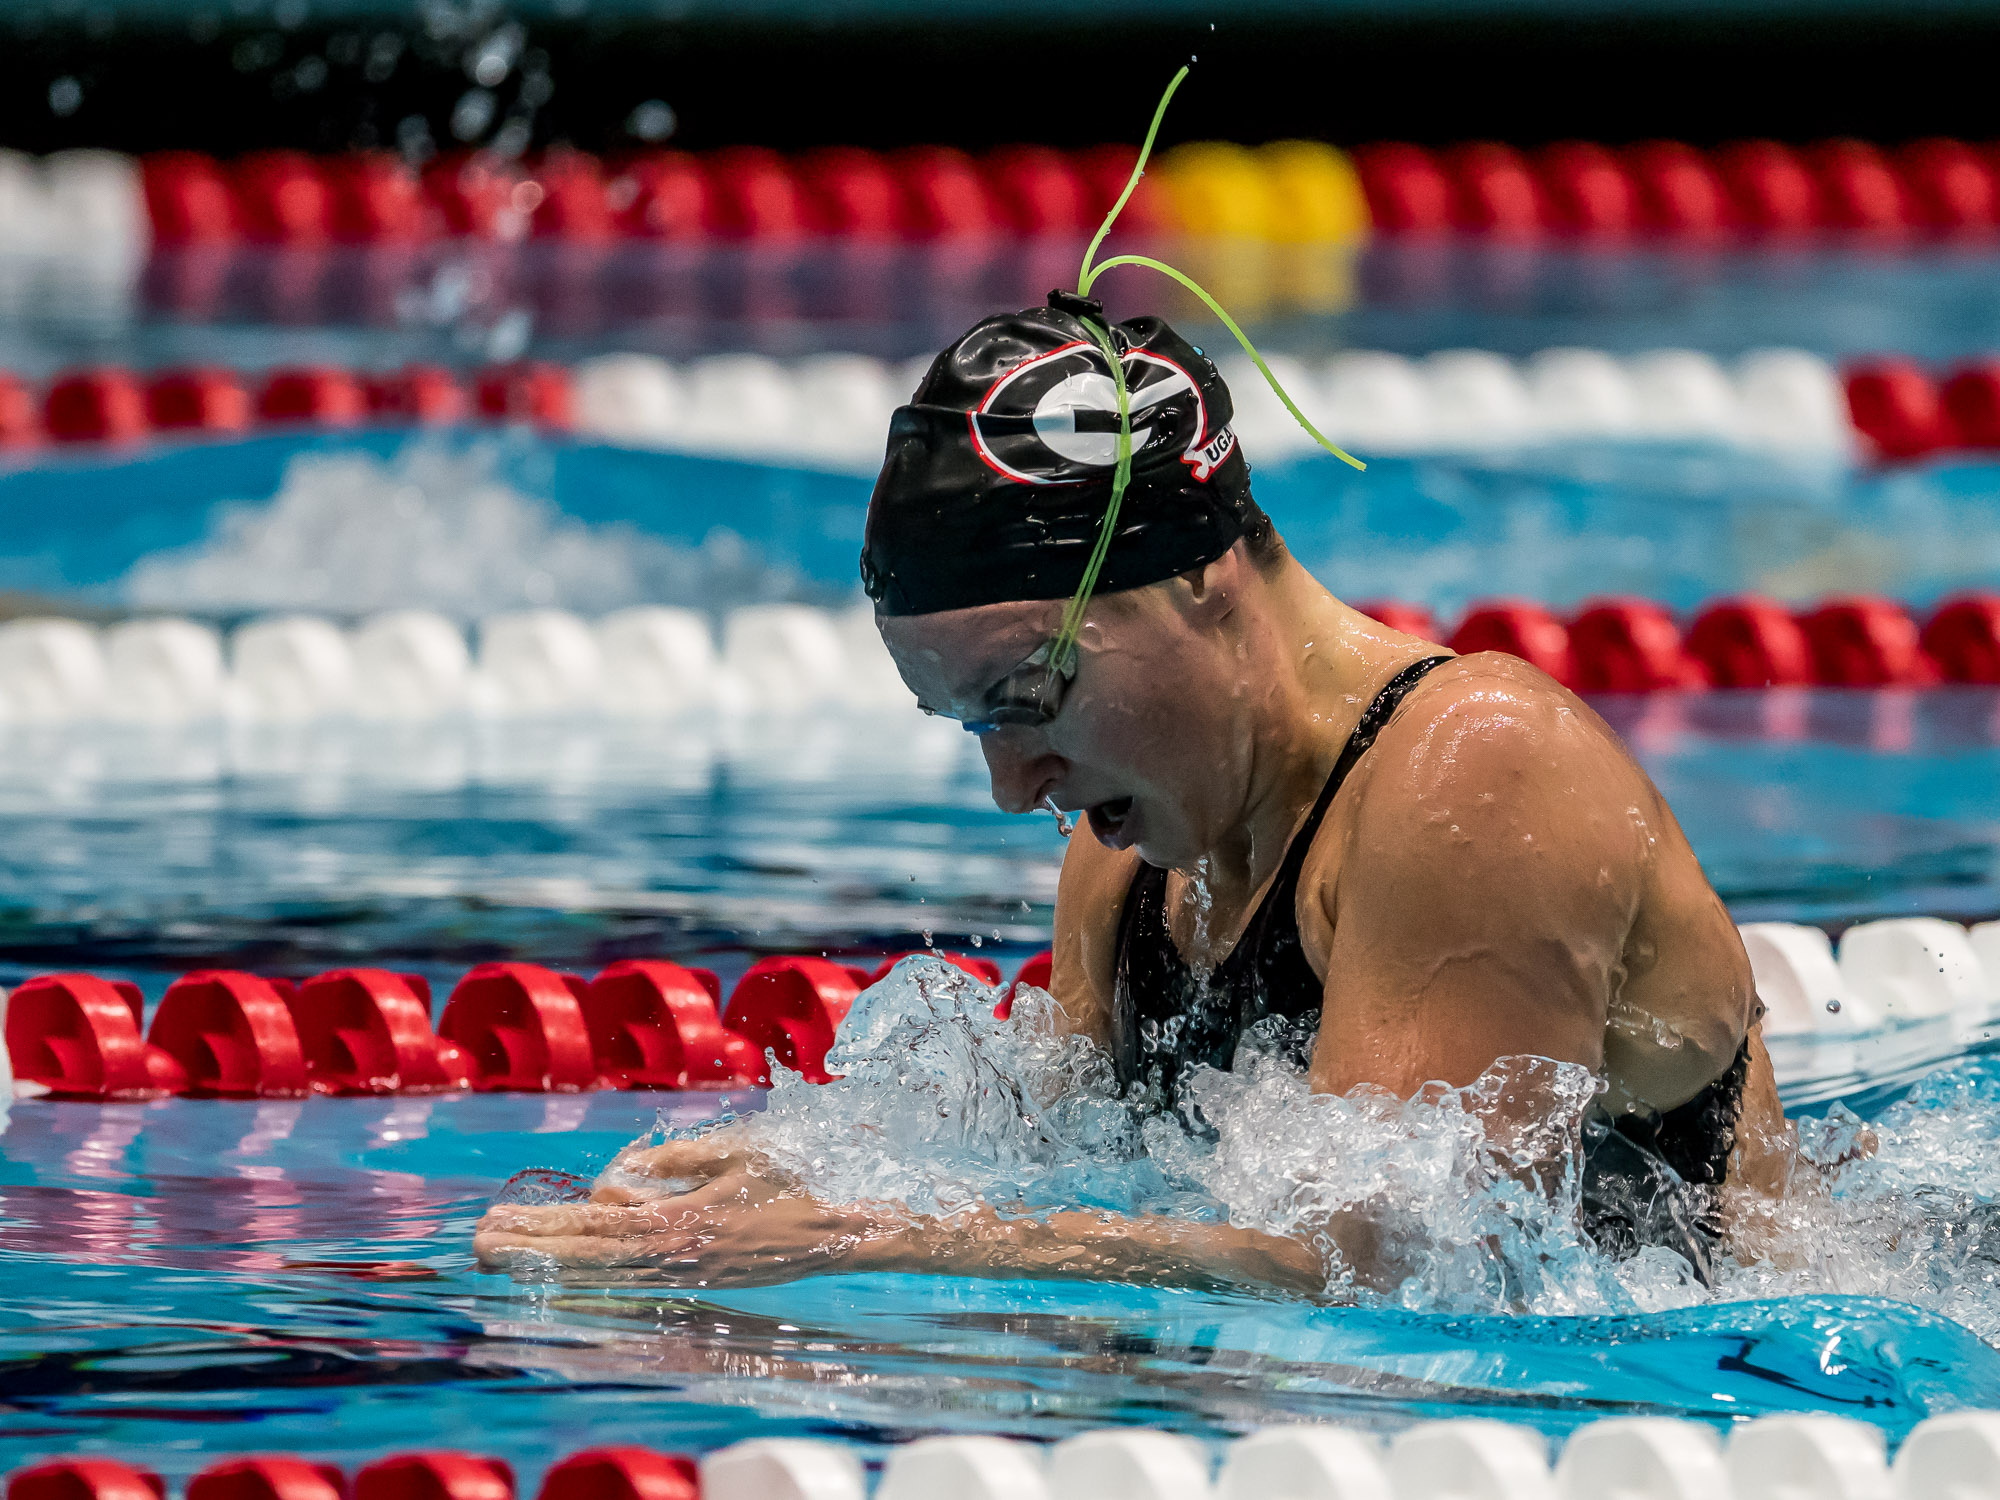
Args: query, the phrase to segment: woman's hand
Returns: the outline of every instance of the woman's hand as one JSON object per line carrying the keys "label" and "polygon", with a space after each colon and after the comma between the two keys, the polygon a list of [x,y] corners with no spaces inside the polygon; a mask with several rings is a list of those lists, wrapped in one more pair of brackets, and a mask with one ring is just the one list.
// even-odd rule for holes
{"label": "woman's hand", "polygon": [[701,1287],[761,1285],[830,1272],[901,1271],[980,1276],[1116,1280],[1144,1284],[1270,1289],[1312,1296],[1326,1292],[1327,1268],[1313,1250],[1298,1241],[1220,1225],[1069,1210],[1043,1219],[1004,1217],[983,1206],[941,1220],[922,1218],[892,1204],[825,1205],[727,1129],[696,1139],[627,1149],[604,1172],[587,1203],[497,1206],[489,1210],[474,1233],[474,1250],[485,1268],[591,1281],[638,1281]]}
{"label": "woman's hand", "polygon": [[583,1273],[591,1279],[642,1280],[705,1286],[765,1284],[843,1268],[859,1248],[888,1229],[868,1209],[822,1205],[728,1131],[696,1139],[628,1149],[601,1176],[588,1203],[497,1206],[489,1210],[475,1231],[474,1249],[483,1266],[493,1270]]}

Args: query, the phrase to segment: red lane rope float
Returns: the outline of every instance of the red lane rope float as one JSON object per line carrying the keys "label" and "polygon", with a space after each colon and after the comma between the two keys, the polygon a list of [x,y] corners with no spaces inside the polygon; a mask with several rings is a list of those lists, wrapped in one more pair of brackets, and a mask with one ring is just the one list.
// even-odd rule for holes
{"label": "red lane rope float", "polygon": [[437,1032],[462,1050],[474,1089],[481,1091],[574,1092],[595,1088],[599,1077],[581,1001],[588,987],[580,977],[555,972],[537,965],[516,962],[480,964],[453,989]]}
{"label": "red lane rope float", "polygon": [[1972,683],[2000,683],[2000,594],[1961,595],[1942,604],[1924,627],[1918,642],[1921,649],[1938,667],[1945,680]]}
{"label": "red lane rope float", "polygon": [[214,434],[234,434],[246,432],[259,414],[244,383],[231,371],[209,367],[167,371],[151,378],[146,385],[146,418],[152,430],[160,432],[196,432]]}
{"label": "red lane rope float", "polygon": [[53,1096],[92,1099],[146,1099],[185,1091],[189,1081],[186,1071],[174,1057],[142,1038],[143,998],[137,986],[77,972],[32,977],[13,991],[6,1009],[5,1038],[15,1077],[46,1087]]}
{"label": "red lane rope float", "polygon": [[605,189],[620,232],[628,238],[676,242],[695,240],[707,234],[714,217],[714,197],[710,182],[693,157],[682,151],[656,153],[627,163]]}
{"label": "red lane rope float", "polygon": [[545,362],[528,361],[481,371],[474,385],[474,403],[479,414],[487,420],[530,423],[543,427],[568,428],[574,423],[570,379],[566,368]]}
{"label": "red lane rope float", "polygon": [[1716,156],[1718,170],[1730,200],[1733,225],[1753,236],[1783,240],[1810,236],[1818,224],[1820,207],[1813,178],[1799,154],[1789,146],[1773,141],[1748,141],[1726,147]]}
{"label": "red lane rope float", "polygon": [[45,438],[40,401],[31,385],[10,373],[0,371],[0,452],[30,448],[38,445]]}
{"label": "red lane rope float", "polygon": [[1940,680],[1940,668],[1923,652],[1918,625],[1896,604],[1879,598],[1861,597],[1831,600],[1801,616],[1799,621],[1813,654],[1816,681],[1826,685],[1864,687],[1926,685]]}
{"label": "red lane rope float", "polygon": [[454,1451],[434,1450],[391,1457],[365,1466],[355,1475],[352,1500],[514,1500],[516,1486],[513,1470],[506,1461]]}
{"label": "red lane rope float", "polygon": [[1794,615],[1773,601],[1748,597],[1720,601],[1705,608],[1692,622],[1685,637],[1686,649],[1707,669],[1712,685],[1719,688],[1802,687],[1813,683],[1814,663],[1810,643]]}
{"label": "red lane rope float", "polygon": [[287,1454],[232,1459],[208,1467],[189,1480],[185,1500],[348,1500],[347,1478],[337,1466],[311,1462]]}
{"label": "red lane rope float", "polygon": [[1730,231],[1732,221],[1727,191],[1710,156],[1683,143],[1668,141],[1643,142],[1619,154],[1619,163],[1631,175],[1639,230],[1649,235],[1699,244],[1719,239]]}
{"label": "red lane rope float", "polygon": [[141,158],[141,185],[155,242],[166,247],[227,244],[239,238],[236,203],[232,185],[218,160],[195,152],[172,151],[149,154]]}
{"label": "red lane rope float", "polygon": [[370,413],[364,382],[351,372],[327,365],[275,370],[264,379],[254,397],[257,417],[267,425],[311,425],[319,427],[342,428],[358,425]]}
{"label": "red lane rope float", "polygon": [[564,1459],[546,1471],[538,1500],[701,1500],[698,1467],[694,1458],[630,1446],[617,1446],[582,1451]]}
{"label": "red lane rope float", "polygon": [[1895,163],[1915,222],[1925,230],[1944,235],[1978,232],[2000,222],[2000,186],[1988,157],[1962,142],[1945,139],[1930,139],[1909,143],[1897,153]]}
{"label": "red lane rope float", "polygon": [[43,404],[43,424],[49,436],[58,441],[80,441],[106,443],[130,443],[145,437],[149,430],[144,389],[133,372],[113,366],[71,373],[55,380],[47,389]]}
{"label": "red lane rope float", "polygon": [[431,210],[424,197],[421,180],[397,157],[380,153],[359,153],[334,159],[327,167],[332,238],[342,244],[405,244],[427,238]]}
{"label": "red lane rope float", "polygon": [[767,1053],[816,1084],[831,1080],[824,1063],[838,1027],[855,997],[871,978],[866,972],[819,958],[767,958],[752,965],[734,990],[724,1015],[726,1025],[757,1047],[759,1062],[757,1084],[770,1083],[762,1060]]}
{"label": "red lane rope float", "polygon": [[285,994],[278,982],[240,971],[194,971],[172,983],[156,1011],[147,1039],[170,1056],[184,1070],[190,1094],[226,1097],[297,1097],[311,1092],[306,1060]]}
{"label": "red lane rope float", "polygon": [[747,1038],[725,1028],[717,1010],[721,1000],[719,979],[711,971],[687,968],[666,960],[621,960],[610,965],[589,984],[581,1004],[601,1084],[607,1087],[684,1089],[726,1087],[763,1072],[762,1051]]}
{"label": "red lane rope float", "polygon": [[1461,654],[1495,651],[1519,657],[1566,686],[1575,684],[1577,677],[1568,630],[1554,614],[1540,605],[1522,602],[1505,602],[1475,607],[1464,616],[1446,644]]}
{"label": "red lane rope float", "polygon": [[1619,600],[1588,607],[1573,618],[1568,627],[1576,684],[1582,692],[1632,693],[1709,686],[1709,673],[1687,650],[1678,627],[1668,609],[1651,601]]}
{"label": "red lane rope float", "polygon": [[1453,149],[1445,158],[1445,171],[1452,183],[1451,226],[1464,233],[1511,241],[1531,241],[1539,238],[1550,225],[1547,200],[1525,157],[1513,147],[1499,143],[1473,142]]}
{"label": "red lane rope float", "polygon": [[375,419],[424,425],[442,425],[461,421],[471,414],[471,400],[456,374],[439,366],[419,364],[382,375],[367,377],[363,383],[368,412]]}
{"label": "red lane rope float", "polygon": [[1621,240],[1632,234],[1639,224],[1639,194],[1633,174],[1615,154],[1603,146],[1585,142],[1563,142],[1546,147],[1536,158],[1536,174],[1540,181],[1550,227],[1564,236],[1600,240]]}
{"label": "red lane rope float", "polygon": [[1849,368],[1843,375],[1852,423],[1883,458],[1908,459],[1957,444],[1939,387],[1924,369],[1907,359],[1874,360]]}
{"label": "red lane rope float", "polygon": [[431,989],[423,977],[368,967],[326,972],[307,980],[287,999],[314,1092],[345,1094],[392,1094],[467,1088],[472,1074],[461,1046],[434,1034],[430,1018]]}
{"label": "red lane rope float", "polygon": [[166,1489],[163,1479],[152,1471],[116,1461],[101,1459],[70,1459],[47,1462],[15,1471],[8,1479],[6,1500],[165,1500]]}
{"label": "red lane rope float", "polygon": [[901,188],[887,162],[876,153],[847,147],[828,147],[810,153],[799,161],[797,171],[805,194],[809,220],[817,232],[859,241],[887,241],[899,238],[903,231],[904,209]]}

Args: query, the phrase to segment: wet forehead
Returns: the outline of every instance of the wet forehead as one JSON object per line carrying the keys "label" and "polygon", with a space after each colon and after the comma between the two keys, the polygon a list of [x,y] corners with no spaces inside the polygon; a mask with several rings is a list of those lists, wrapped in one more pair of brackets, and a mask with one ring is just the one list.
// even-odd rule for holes
{"label": "wet forehead", "polygon": [[1061,619],[1061,604],[1052,600],[1006,603],[918,616],[885,617],[879,621],[883,637],[907,680],[921,693],[951,700],[977,699],[1047,641]]}

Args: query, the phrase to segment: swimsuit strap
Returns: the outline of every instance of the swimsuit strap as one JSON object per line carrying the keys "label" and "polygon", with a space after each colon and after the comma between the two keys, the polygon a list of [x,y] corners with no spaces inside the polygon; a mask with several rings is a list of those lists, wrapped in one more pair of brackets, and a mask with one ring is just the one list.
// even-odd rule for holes
{"label": "swimsuit strap", "polygon": [[1310,813],[1289,842],[1280,870],[1245,935],[1264,927],[1280,909],[1289,920],[1296,936],[1296,889],[1319,828],[1348,776],[1371,747],[1404,699],[1428,673],[1455,657],[1441,655],[1418,660],[1399,671],[1380,691],[1357,722]]}

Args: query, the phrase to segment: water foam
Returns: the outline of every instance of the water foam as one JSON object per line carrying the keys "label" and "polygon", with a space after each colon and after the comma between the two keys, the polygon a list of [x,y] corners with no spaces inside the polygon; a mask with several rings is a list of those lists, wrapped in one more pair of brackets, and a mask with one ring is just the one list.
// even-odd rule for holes
{"label": "water foam", "polygon": [[766,565],[753,545],[726,527],[713,529],[699,546],[679,545],[625,523],[591,524],[571,519],[510,481],[502,442],[415,438],[387,460],[354,450],[302,454],[288,464],[278,493],[266,503],[224,506],[202,543],[141,559],[123,579],[123,596],[135,607],[218,615],[271,608],[359,614],[386,608],[425,608],[465,621],[501,610],[555,607],[597,614],[632,605],[667,603],[708,610],[795,595],[799,582],[790,572]]}
{"label": "water foam", "polygon": [[[1433,1085],[1407,1101],[1373,1088],[1338,1097],[1312,1093],[1303,1074],[1251,1044],[1231,1071],[1194,1070],[1186,1119],[1120,1094],[1103,1050],[1058,1030],[1052,999],[1024,989],[1006,1022],[991,1015],[999,992],[934,959],[915,958],[857,999],[828,1058],[837,1080],[818,1086],[777,1067],[765,1112],[737,1122],[775,1165],[828,1201],[900,1202],[919,1214],[950,1217],[980,1206],[1011,1216],[1072,1207],[1181,1216],[1298,1237],[1320,1249],[1330,1268],[1328,1295],[1413,1311],[1555,1315],[1656,1312],[1705,1301],[1832,1293],[1890,1296],[1936,1308],[1997,1343],[2000,1336],[2000,1076],[1972,1066],[1937,1074],[1869,1126],[1843,1111],[1805,1124],[1794,1194],[1757,1224],[1710,1293],[1680,1256],[1656,1247],[1620,1263],[1596,1254],[1575,1230],[1580,1128],[1599,1086],[1587,1069],[1534,1057],[1504,1059],[1468,1089]],[[1384,1291],[1361,1286],[1340,1257],[1335,1229],[1356,1216],[1376,1227],[1380,1261],[1393,1268]]]}
{"label": "water foam", "polygon": [[1831,1291],[1904,1300],[1947,1313],[1989,1342],[2000,1344],[2000,1123],[2000,1075],[1989,1065],[1962,1063],[1929,1076],[1871,1122],[1837,1104],[1823,1119],[1801,1122],[1801,1163],[1786,1202],[1754,1227],[1761,1246],[1756,1260],[1727,1267],[1723,1291],[1729,1298],[1792,1295]]}

